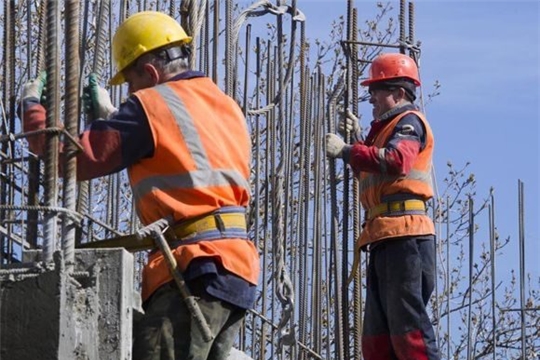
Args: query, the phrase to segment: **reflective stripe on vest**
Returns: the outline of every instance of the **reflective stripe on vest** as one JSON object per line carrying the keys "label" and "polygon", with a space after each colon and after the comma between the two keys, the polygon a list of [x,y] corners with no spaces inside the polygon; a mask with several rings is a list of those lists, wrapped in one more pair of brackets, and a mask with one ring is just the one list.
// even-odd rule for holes
{"label": "reflective stripe on vest", "polygon": [[149,177],[138,182],[133,188],[133,194],[137,202],[143,197],[148,194],[154,189],[167,190],[183,188],[185,189],[189,188],[234,185],[246,188],[249,188],[249,183],[237,172],[233,170],[206,170],[202,171],[192,171],[188,173],[177,175],[166,175]]}
{"label": "reflective stripe on vest", "polygon": [[370,188],[384,183],[388,183],[407,179],[408,180],[414,180],[422,182],[427,185],[432,186],[432,178],[431,171],[427,172],[416,170],[412,170],[405,176],[382,174],[376,174],[370,173],[364,177],[360,179],[359,184],[359,191],[363,192]]}
{"label": "reflective stripe on vest", "polygon": [[211,169],[206,152],[190,115],[187,111],[182,100],[170,87],[163,85],[155,88],[165,101],[165,102],[169,107],[180,129],[184,139],[198,169],[204,170]]}

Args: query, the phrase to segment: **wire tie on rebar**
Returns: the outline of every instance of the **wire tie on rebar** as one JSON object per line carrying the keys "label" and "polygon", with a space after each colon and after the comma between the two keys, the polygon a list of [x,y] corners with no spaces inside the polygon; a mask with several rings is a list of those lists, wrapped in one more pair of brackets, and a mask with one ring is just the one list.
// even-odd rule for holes
{"label": "wire tie on rebar", "polygon": [[417,54],[419,54],[421,50],[419,46],[413,44],[408,40],[404,41],[399,41],[398,43],[400,47],[403,47]]}
{"label": "wire tie on rebar", "polygon": [[289,5],[284,5],[280,7],[282,7],[286,8],[286,13],[290,14],[291,15],[293,20],[299,22],[304,22],[306,19],[306,17],[304,13],[297,9],[296,10],[296,11],[293,15],[293,7]]}
{"label": "wire tie on rebar", "polygon": [[[297,9],[295,14],[293,14],[293,8],[289,5],[285,5],[277,6],[273,4],[266,0],[254,4],[247,9],[241,14],[240,14],[239,18],[246,17],[257,17],[265,15],[269,13],[276,15],[282,15],[286,13],[291,14],[293,20],[301,22],[305,21],[306,17],[302,12]],[[254,10],[259,6],[265,8],[262,10]]]}
{"label": "wire tie on rebar", "polygon": [[72,135],[66,130],[64,128],[63,133],[68,139],[68,140],[76,146],[78,150],[83,151],[84,151],[84,149],[77,139],[72,136]]}

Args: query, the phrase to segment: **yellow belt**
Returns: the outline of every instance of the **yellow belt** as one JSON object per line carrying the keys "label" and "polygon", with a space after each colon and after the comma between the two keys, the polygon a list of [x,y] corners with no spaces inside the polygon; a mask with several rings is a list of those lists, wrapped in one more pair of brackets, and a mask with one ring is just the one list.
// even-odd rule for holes
{"label": "yellow belt", "polygon": [[175,235],[177,236],[178,240],[187,240],[199,234],[210,231],[223,231],[232,228],[247,231],[245,214],[241,213],[221,213],[217,214],[212,214],[199,218],[185,221],[173,227]]}
{"label": "yellow belt", "polygon": [[[223,232],[229,230],[242,231],[247,232],[246,218],[244,213],[217,213],[207,215],[202,217],[185,221],[173,226],[172,230],[176,236],[167,236],[168,230],[165,234],[166,239],[170,242],[176,241],[189,240],[207,232],[216,231]],[[149,250],[155,248],[154,238],[148,237],[139,240],[135,234],[132,234],[109,239],[91,242],[76,245],[77,248],[111,248],[122,247],[131,252]]]}
{"label": "yellow belt", "polygon": [[367,220],[369,220],[380,215],[391,215],[395,213],[405,213],[413,211],[418,212],[426,212],[426,206],[424,201],[411,199],[412,200],[397,201],[385,202],[375,206],[367,210]]}

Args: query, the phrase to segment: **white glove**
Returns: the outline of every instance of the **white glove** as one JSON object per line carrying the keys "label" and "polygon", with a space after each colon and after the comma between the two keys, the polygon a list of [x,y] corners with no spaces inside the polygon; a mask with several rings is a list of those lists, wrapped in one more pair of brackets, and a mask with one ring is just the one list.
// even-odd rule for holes
{"label": "white glove", "polygon": [[341,157],[346,144],[342,139],[342,138],[335,134],[330,133],[326,133],[326,153],[327,157],[332,158],[336,158]]}
{"label": "white glove", "polygon": [[98,85],[97,75],[93,73],[89,77],[89,84],[83,88],[83,103],[85,111],[93,120],[100,119],[108,119],[111,115],[117,111],[117,108],[112,105],[108,91],[102,87]]}
{"label": "white glove", "polygon": [[41,101],[43,90],[46,84],[46,72],[42,71],[38,78],[33,79],[29,81],[23,86],[22,93],[22,98],[24,99],[32,97],[38,99],[38,101]]}
{"label": "white glove", "polygon": [[107,119],[114,113],[118,111],[116,107],[112,105],[112,103],[108,91],[102,87],[98,86],[97,91],[97,99],[98,100],[94,102],[95,106],[97,102],[97,118],[103,119]]}
{"label": "white glove", "polygon": [[341,116],[338,125],[338,131],[341,135],[345,137],[347,130],[353,137],[357,137],[360,135],[361,129],[359,125],[359,119],[348,109],[345,111],[341,112]]}

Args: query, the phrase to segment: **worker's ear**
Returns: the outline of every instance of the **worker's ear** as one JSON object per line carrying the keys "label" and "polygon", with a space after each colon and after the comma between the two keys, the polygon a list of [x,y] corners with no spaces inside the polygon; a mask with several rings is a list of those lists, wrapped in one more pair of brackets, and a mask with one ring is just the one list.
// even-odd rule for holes
{"label": "worker's ear", "polygon": [[404,99],[408,100],[408,98],[405,89],[401,87],[398,87],[396,92],[397,96],[396,101],[399,101]]}
{"label": "worker's ear", "polygon": [[153,85],[154,86],[160,83],[161,83],[161,75],[160,73],[154,65],[149,63],[145,63],[147,64],[144,64],[144,69],[145,73],[149,76]]}

